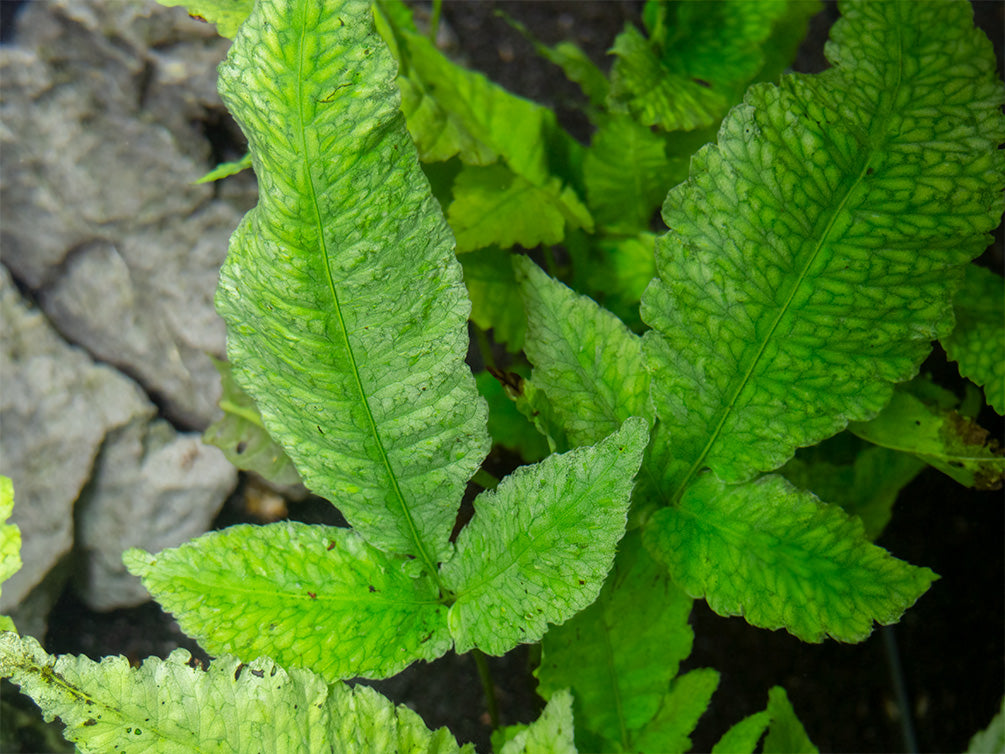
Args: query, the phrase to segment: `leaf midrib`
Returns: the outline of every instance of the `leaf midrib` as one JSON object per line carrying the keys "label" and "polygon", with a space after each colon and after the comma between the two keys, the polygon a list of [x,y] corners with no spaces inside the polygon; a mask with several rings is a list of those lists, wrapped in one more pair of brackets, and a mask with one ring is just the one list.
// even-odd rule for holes
{"label": "leaf midrib", "polygon": [[[836,221],[841,215],[850,198],[861,184],[878,151],[878,147],[871,138],[867,143],[869,152],[860,170],[833,211],[812,252],[803,266],[784,303],[779,309],[767,332],[725,407],[721,410],[719,419],[706,444],[670,497],[672,505],[677,505],[688,486],[703,467],[703,463],[720,437],[724,426],[731,414],[738,398],[751,381],[754,373],[766,349],[783,318],[788,314],[794,299],[827,242]],[[886,99],[887,103],[895,102],[903,79],[903,45],[898,26],[897,33],[899,70],[897,81]],[[885,109],[881,100],[878,104],[878,121],[885,122],[889,115],[889,105]]]}
{"label": "leaf midrib", "polygon": [[305,12],[301,20],[301,30],[298,53],[297,88],[297,134],[300,140],[300,152],[309,190],[310,205],[313,212],[315,229],[324,261],[325,274],[338,323],[344,350],[348,357],[355,387],[366,415],[369,429],[374,440],[383,466],[418,556],[442,592],[442,587],[436,567],[418,530],[391,464],[363,385],[355,353],[352,347],[332,272],[331,257],[324,232],[325,228],[314,182],[312,167],[315,161],[309,159],[307,143],[304,88],[305,38],[314,31],[308,29],[307,17]]}

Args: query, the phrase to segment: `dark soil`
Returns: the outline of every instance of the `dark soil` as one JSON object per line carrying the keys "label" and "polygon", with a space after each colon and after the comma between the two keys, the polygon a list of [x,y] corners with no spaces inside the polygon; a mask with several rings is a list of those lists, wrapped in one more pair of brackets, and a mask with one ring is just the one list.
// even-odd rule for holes
{"label": "dark soil", "polygon": [[[765,706],[769,687],[782,684],[812,740],[825,752],[885,752],[909,750],[902,723],[906,716],[913,724],[919,752],[964,751],[971,734],[986,726],[998,709],[1005,686],[1003,514],[1002,494],[970,492],[930,469],[902,492],[892,522],[879,542],[903,560],[933,568],[942,577],[896,627],[879,630],[861,645],[805,644],[784,633],[753,629],[740,619],[722,619],[698,601],[691,618],[696,634],[693,654],[684,667],[713,667],[722,673],[719,688],[694,737],[695,751],[707,751],[730,725]],[[571,38],[599,61],[626,20],[637,22],[642,2],[446,2],[443,16],[457,37],[457,52],[470,64],[513,91],[556,108],[562,123],[583,140],[588,137],[587,122],[575,108],[579,93],[555,68],[537,58],[530,44],[494,12],[500,8],[521,22],[546,44]],[[49,651],[83,653],[97,659],[106,654],[124,654],[134,661],[150,655],[164,656],[179,645],[199,651],[154,604],[100,615],[87,610],[68,591],[55,608],[46,642]],[[417,710],[431,727],[447,725],[461,741],[475,741],[480,751],[488,751],[489,728],[479,678],[472,660],[450,654],[431,664],[418,664],[395,678],[374,684],[388,696]],[[530,722],[540,710],[531,673],[531,650],[523,647],[503,658],[490,658],[504,723]],[[796,65],[804,71],[823,67],[822,42],[836,13],[831,4],[816,22]],[[1000,49],[1004,3],[978,2],[978,18]],[[327,504],[314,502],[289,506],[298,519],[336,523],[335,514]],[[910,707],[899,710],[890,662],[901,664]],[[236,498],[220,517],[221,526],[247,519]],[[988,262],[1001,270],[1001,234]],[[984,423],[1001,437],[1002,420],[992,414]]]}

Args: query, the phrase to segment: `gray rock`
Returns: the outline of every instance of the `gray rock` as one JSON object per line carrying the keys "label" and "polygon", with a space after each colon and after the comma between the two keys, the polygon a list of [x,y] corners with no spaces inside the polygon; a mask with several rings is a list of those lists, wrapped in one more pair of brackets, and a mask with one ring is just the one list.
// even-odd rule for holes
{"label": "gray rock", "polygon": [[154,552],[176,546],[207,531],[223,502],[236,485],[237,471],[217,448],[202,444],[197,434],[177,434],[164,420],[151,423],[137,422],[112,432],[96,463],[94,478],[78,502],[77,518],[79,522],[76,539],[80,560],[73,579],[77,593],[93,609],[104,610],[141,604],[150,598],[139,579],[128,573],[121,561],[121,554],[132,546]]}
{"label": "gray rock", "polygon": [[28,5],[19,19],[17,45],[0,47],[0,149],[4,154],[0,193],[5,218],[0,233],[3,260],[20,283],[30,289],[61,335],[137,379],[157,401],[167,418],[184,428],[203,429],[213,419],[220,382],[206,354],[223,355],[225,334],[211,302],[230,234],[254,199],[254,178],[244,175],[220,187],[192,183],[216,164],[205,128],[234,129],[215,91],[216,66],[230,45],[209,26],[192,20],[180,8],[164,9],[149,1],[52,0]]}
{"label": "gray rock", "polygon": [[109,367],[94,364],[84,351],[67,345],[50,327],[43,316],[24,302],[4,268],[0,267],[0,359],[3,388],[0,392],[0,472],[12,478],[15,490],[15,505],[11,520],[21,528],[23,567],[3,585],[1,613],[20,601],[73,546],[73,506],[90,475],[93,464],[108,430],[152,417],[156,410],[136,384]]}

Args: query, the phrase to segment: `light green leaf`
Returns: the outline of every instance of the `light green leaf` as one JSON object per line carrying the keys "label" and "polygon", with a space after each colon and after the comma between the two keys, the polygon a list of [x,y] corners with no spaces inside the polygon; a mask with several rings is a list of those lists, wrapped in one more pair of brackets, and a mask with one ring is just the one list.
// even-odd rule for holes
{"label": "light green leaf", "polygon": [[519,287],[516,282],[510,259],[510,254],[498,248],[486,248],[462,255],[460,259],[464,273],[464,279],[472,302],[471,321],[484,330],[492,330],[495,341],[504,345],[509,352],[518,353],[523,347],[526,324]]}
{"label": "light green leaf", "polygon": [[184,6],[189,15],[214,24],[219,34],[224,37],[233,39],[241,25],[251,13],[255,0],[157,0],[158,4],[168,7]]}
{"label": "light green leaf", "polygon": [[786,9],[784,0],[761,0],[755,3],[744,0],[727,1],[714,3],[654,3],[656,21],[649,23],[650,39],[630,25],[616,38],[612,53],[617,56],[612,69],[609,102],[610,109],[630,112],[645,126],[657,125],[665,131],[686,130],[713,125],[739,97],[745,85],[753,79],[764,63],[763,44],[771,33],[773,25]]}
{"label": "light green leaf", "polygon": [[667,564],[672,578],[692,597],[705,597],[711,609],[723,616],[741,615],[754,626],[772,629],[782,627],[804,641],[819,642],[827,635],[844,642],[860,642],[871,633],[874,620],[884,625],[892,624],[924,593],[937,576],[926,568],[919,568],[898,560],[866,539],[860,519],[848,517],[838,506],[821,503],[815,496],[795,489],[779,476],[771,475],[738,485],[728,485],[706,473],[687,490],[678,507],[667,507],[654,514],[645,532],[645,543],[656,558]]}
{"label": "light green leaf", "polygon": [[498,754],[576,754],[572,705],[572,695],[566,690],[554,694],[537,720],[517,733],[501,747]]}
{"label": "light green leaf", "polygon": [[719,673],[713,669],[701,668],[689,672],[675,679],[665,696],[655,717],[639,734],[633,737],[631,747],[623,750],[631,752],[659,752],[667,754],[678,754],[689,750],[691,745],[690,735],[708,706],[719,680]]}
{"label": "light green leaf", "polygon": [[629,331],[621,321],[588,298],[577,294],[549,276],[526,257],[513,257],[513,263],[517,282],[520,286],[528,321],[528,329],[524,350],[534,367],[531,379],[535,385],[546,393],[571,443],[575,446],[595,443],[615,430],[630,416],[640,416],[652,423],[654,416],[649,394],[649,379],[642,363],[641,339]]}
{"label": "light green leaf", "polygon": [[771,721],[770,713],[766,710],[748,716],[731,727],[712,748],[712,754],[753,754],[757,745]]}
{"label": "light green leaf", "polygon": [[728,481],[742,481],[783,464],[797,447],[812,444],[878,412],[891,397],[892,383],[911,378],[935,339],[952,327],[950,300],[964,264],[985,248],[986,233],[1001,218],[1005,157],[995,146],[1005,138],[1001,88],[988,40],[972,27],[969,3],[849,2],[826,50],[836,67],[819,76],[786,76],[780,88],[757,84],[723,122],[718,144],[704,148],[693,158],[691,179],[669,193],[663,212],[670,231],[657,243],[657,278],[642,297],[642,316],[654,329],[643,340],[657,411],[673,439],[674,461],[666,472],[673,500],[704,467]]}
{"label": "light green leaf", "polygon": [[[795,486],[813,493],[819,498],[841,506],[849,515],[862,519],[867,539],[873,541],[881,534],[891,517],[893,506],[901,490],[925,468],[926,464],[914,456],[861,442],[846,432],[817,446],[800,450],[779,472]],[[851,455],[847,460],[838,456],[837,445],[854,445]]]}
{"label": "light green leaf", "polygon": [[475,754],[471,744],[460,748],[447,730],[429,731],[415,712],[394,704],[368,687],[328,683],[304,669],[284,669],[264,656],[248,663],[226,656],[217,658],[206,671],[194,667],[187,650],[177,649],[165,660],[149,657],[139,669],[133,669],[125,657],[106,657],[99,664],[85,657],[48,655],[32,637],[21,638],[10,632],[0,634],[0,677],[8,677],[41,706],[47,722],[58,716],[66,726],[64,734],[82,754],[106,752],[176,754],[220,752],[250,754],[300,752],[307,754],[337,751],[341,754],[371,754],[375,752],[407,752],[411,754]]}
{"label": "light green leaf", "polygon": [[1000,488],[1005,478],[1005,451],[997,447],[997,441],[988,438],[988,432],[969,419],[952,410],[941,409],[925,402],[903,389],[898,389],[885,409],[870,422],[851,422],[848,429],[856,435],[876,445],[911,454],[922,461],[931,465],[967,487],[988,490]]}
{"label": "light green leaf", "polygon": [[966,754],[1005,754],[1005,700],[1003,700],[1001,710],[992,720],[986,729],[974,735],[971,739]]}
{"label": "light green leaf", "polygon": [[521,467],[503,480],[495,490],[483,493],[475,499],[475,516],[458,537],[456,555],[440,568],[444,583],[456,596],[447,620],[459,654],[476,647],[491,655],[501,655],[518,644],[535,642],[543,636],[549,623],[560,624],[595,600],[613,561],[616,544],[623,536],[633,477],[637,471],[649,436],[643,419],[631,418],[616,432],[598,444],[549,457],[534,466]]}
{"label": "light green leaf", "polygon": [[420,169],[395,97],[393,58],[373,31],[370,3],[360,0],[319,4],[306,0],[259,0],[220,68],[220,94],[246,133],[261,189],[260,200],[234,233],[217,296],[217,307],[228,324],[228,355],[238,384],[255,399],[270,435],[285,448],[309,488],[331,500],[368,542],[389,552],[411,554],[430,574],[450,552],[448,540],[465,485],[489,449],[485,408],[465,363],[467,301],[450,233]]}
{"label": "light green leaf", "polygon": [[538,693],[547,700],[562,689],[571,688],[575,697],[578,725],[628,750],[632,739],[656,714],[683,659],[690,654],[694,632],[687,623],[693,601],[670,581],[665,567],[653,560],[642,545],[640,534],[630,532],[622,542],[614,567],[596,602],[564,624],[549,630],[542,642],[542,661],[535,674],[539,679]]}
{"label": "light green leaf", "polygon": [[776,686],[769,690],[769,700],[767,711],[771,717],[771,724],[763,746],[763,754],[817,754],[818,750],[811,742],[802,724],[798,719],[783,687]]}
{"label": "light green leaf", "polygon": [[554,245],[563,241],[566,226],[592,228],[592,218],[571,187],[563,187],[559,178],[551,178],[537,185],[517,174],[501,163],[484,166],[463,166],[453,187],[453,200],[448,209],[448,220],[457,237],[457,252],[465,252],[493,245],[503,248],[519,245],[525,248],[533,248],[539,245]]}
{"label": "light green leaf", "polygon": [[950,335],[943,337],[941,341],[950,359],[957,362],[961,374],[984,388],[987,401],[1000,415],[1005,413],[1005,295],[1003,278],[986,269],[972,264],[967,267],[963,286],[957,294],[955,300],[956,326]]}
{"label": "light green leaf", "polygon": [[300,478],[294,465],[281,446],[274,442],[266,430],[254,401],[239,387],[234,379],[228,362],[212,359],[214,365],[220,374],[222,383],[222,394],[219,405],[224,415],[208,427],[203,435],[203,441],[221,449],[229,461],[238,469],[251,470],[278,485],[292,485],[300,482]]}
{"label": "light green leaf", "polygon": [[351,529],[283,522],[261,527],[241,525],[202,536],[179,547],[152,555],[136,549],[124,553],[124,562],[165,609],[172,613],[185,633],[196,638],[208,652],[233,654],[247,661],[267,653],[286,667],[306,667],[330,682],[360,676],[380,679],[395,674],[418,659],[433,660],[452,646],[446,627],[446,609],[432,580],[406,574],[405,559],[389,557],[367,544]]}
{"label": "light green leaf", "polygon": [[[21,568],[22,564],[20,555],[21,537],[20,530],[17,525],[5,523],[12,514],[14,502],[14,492],[12,479],[0,475],[0,585]],[[0,631],[14,631],[15,627],[12,620],[7,616],[0,615]]]}
{"label": "light green leaf", "polygon": [[634,332],[641,332],[647,329],[640,318],[639,307],[641,295],[655,274],[654,244],[656,235],[647,231],[629,237],[620,236],[606,237],[576,232],[569,235],[564,244],[573,261],[573,277],[570,285],[576,290],[587,293],[605,308],[615,314]]}
{"label": "light green leaf", "polygon": [[250,154],[247,154],[237,161],[222,163],[195,182],[197,184],[212,182],[234,175],[252,167],[252,159]]}
{"label": "light green leaf", "polygon": [[588,204],[597,224],[620,232],[635,233],[649,229],[654,214],[674,182],[670,176],[670,164],[666,152],[666,139],[626,115],[607,117],[594,134],[583,164]]}

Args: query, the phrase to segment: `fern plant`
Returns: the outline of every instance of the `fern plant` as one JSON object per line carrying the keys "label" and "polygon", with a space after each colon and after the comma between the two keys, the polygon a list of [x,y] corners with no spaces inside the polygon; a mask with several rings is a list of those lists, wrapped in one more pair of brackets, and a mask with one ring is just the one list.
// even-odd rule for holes
{"label": "fern plant", "polygon": [[[1005,401],[1000,303],[988,308],[971,292],[997,284],[971,266],[1002,211],[1002,90],[987,40],[972,28],[968,3],[846,3],[827,50],[834,67],[823,74],[778,77],[814,6],[796,2],[724,3],[705,16],[692,5],[648,4],[645,35],[631,27],[619,36],[609,79],[572,45],[539,49],[584,88],[597,131],[589,148],[567,136],[553,114],[448,61],[397,2],[265,0],[245,5],[204,0],[187,6],[236,39],[220,71],[220,94],[246,134],[261,197],[233,234],[216,301],[229,329],[225,417],[211,432],[250,467],[268,475],[298,478],[344,513],[348,529],[292,523],[230,527],[161,553],[127,552],[124,562],[215,660],[206,671],[192,666],[183,650],[132,670],[123,659],[51,658],[31,637],[0,635],[0,674],[19,684],[83,751],[471,751],[350,678],[384,678],[450,651],[500,655],[520,644],[542,642],[538,689],[547,704],[538,722],[497,730],[495,751],[683,751],[719,680],[715,669],[678,673],[694,639],[687,619],[695,597],[714,610],[809,640],[861,641],[878,623],[895,623],[936,577],[871,544],[888,517],[892,495],[825,495],[836,477],[803,449],[849,428],[862,442],[856,461],[894,489],[928,462],[972,486],[1000,483],[1004,463],[929,381],[912,379],[937,338],[1000,412]],[[781,688],[774,688],[765,709],[724,732],[715,751],[804,751],[814,749]],[[469,316],[483,345],[489,336],[528,360],[492,365],[508,390],[465,366]],[[498,482],[479,469],[494,443],[519,449],[531,462]],[[544,255],[553,276],[510,248],[563,243],[569,259]],[[472,520],[455,532],[460,499],[469,485],[481,486]],[[663,196],[664,234],[649,231],[649,216]],[[16,555],[16,532],[4,527],[2,553]],[[683,184],[684,156],[715,133],[718,140],[696,151]],[[6,485],[0,513],[13,504]]]}

